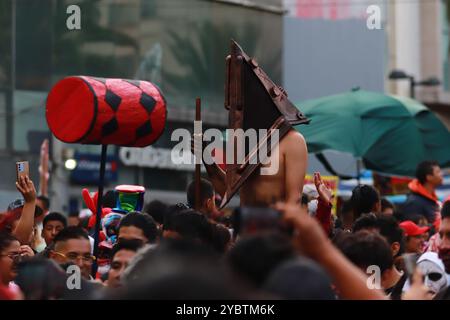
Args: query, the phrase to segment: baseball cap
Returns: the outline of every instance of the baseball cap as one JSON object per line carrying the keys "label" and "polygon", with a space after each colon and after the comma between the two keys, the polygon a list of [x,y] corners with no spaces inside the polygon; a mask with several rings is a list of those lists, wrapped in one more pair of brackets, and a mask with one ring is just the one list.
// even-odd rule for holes
{"label": "baseball cap", "polygon": [[415,236],[420,235],[428,231],[429,229],[429,227],[420,227],[413,222],[413,221],[408,220],[399,224],[399,225],[403,230],[406,236]]}

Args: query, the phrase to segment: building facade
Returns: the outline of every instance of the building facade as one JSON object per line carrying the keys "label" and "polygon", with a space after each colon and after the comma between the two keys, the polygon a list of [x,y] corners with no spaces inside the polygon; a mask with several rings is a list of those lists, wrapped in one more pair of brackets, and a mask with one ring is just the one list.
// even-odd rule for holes
{"label": "building facade", "polygon": [[[162,89],[168,104],[168,123],[163,136],[150,148],[142,150],[126,150],[113,146],[108,147],[107,183],[106,190],[120,184],[140,184],[147,188],[147,200],[158,198],[172,203],[185,201],[185,188],[193,176],[193,168],[178,168],[171,163],[168,153],[176,142],[171,141],[171,133],[177,128],[193,129],[195,98],[201,96],[203,127],[226,128],[228,119],[224,104],[225,57],[228,53],[230,38],[238,41],[248,53],[256,57],[275,82],[282,82],[282,0],[245,1],[159,0],[5,0],[0,2],[0,131],[0,166],[2,170],[0,182],[0,210],[19,195],[15,189],[15,161],[30,160],[31,176],[37,185],[40,143],[46,138],[51,139],[51,165],[50,194],[53,210],[74,211],[82,209],[81,190],[84,186],[95,192],[98,173],[100,147],[62,143],[51,136],[45,120],[45,100],[50,89],[58,80],[70,75],[90,75],[109,78],[138,79],[152,81]],[[68,22],[74,13],[69,7],[78,6],[80,14],[80,29],[69,29]],[[67,170],[65,161],[72,158],[77,164],[73,170]]]}

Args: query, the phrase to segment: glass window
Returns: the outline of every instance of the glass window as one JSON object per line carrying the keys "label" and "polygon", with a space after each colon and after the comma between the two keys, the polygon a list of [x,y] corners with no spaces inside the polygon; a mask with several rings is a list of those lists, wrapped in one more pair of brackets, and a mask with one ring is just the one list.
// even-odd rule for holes
{"label": "glass window", "polygon": [[[72,1],[32,0],[16,0],[16,90],[14,106],[13,137],[14,149],[27,151],[27,130],[47,130],[45,118],[45,98],[53,84],[69,75],[93,75],[99,77],[138,79],[152,81],[162,89],[168,103],[169,113],[177,112],[177,108],[194,108],[196,96],[202,97],[203,110],[224,113],[225,58],[229,51],[229,39],[236,39],[248,54],[255,57],[274,81],[281,84],[281,62],[282,18],[280,14],[212,1],[192,0],[149,0],[145,1],[129,0],[116,1],[102,0],[80,0],[75,2],[81,9],[81,30],[68,30],[66,23],[70,15],[65,12]],[[10,62],[8,56],[11,32],[9,26],[11,19],[11,1],[0,1],[0,40],[2,44],[0,51],[0,86],[8,81]],[[267,0],[264,4],[282,4],[277,0]]]}

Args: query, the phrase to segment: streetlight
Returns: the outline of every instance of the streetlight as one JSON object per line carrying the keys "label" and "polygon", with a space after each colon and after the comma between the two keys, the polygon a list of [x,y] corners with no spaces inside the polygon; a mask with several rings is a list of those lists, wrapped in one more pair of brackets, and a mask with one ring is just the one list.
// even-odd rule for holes
{"label": "streetlight", "polygon": [[77,161],[74,159],[67,159],[64,164],[65,168],[70,171],[74,170],[77,166]]}
{"label": "streetlight", "polygon": [[397,69],[392,71],[389,75],[389,79],[394,80],[408,79],[410,82],[410,94],[411,98],[415,99],[415,87],[418,86],[437,86],[441,84],[441,82],[438,78],[434,77],[431,77],[425,80],[420,81],[416,81],[414,77],[414,76],[406,74],[403,70],[397,70]]}

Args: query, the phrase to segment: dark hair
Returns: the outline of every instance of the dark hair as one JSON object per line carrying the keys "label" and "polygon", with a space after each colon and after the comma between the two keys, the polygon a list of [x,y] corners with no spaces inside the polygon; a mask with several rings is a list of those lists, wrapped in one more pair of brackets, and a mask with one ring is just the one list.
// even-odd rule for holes
{"label": "dark hair", "polygon": [[166,213],[163,220],[163,230],[172,230],[172,219],[174,215],[178,213],[186,210],[190,208],[186,205],[182,203],[177,203],[177,204],[169,206],[166,211]]}
{"label": "dark hair", "polygon": [[438,162],[434,161],[424,161],[420,163],[419,163],[416,169],[416,177],[421,184],[424,184],[426,181],[426,176],[428,175],[432,175],[433,173],[433,169],[435,166],[439,166]]}
{"label": "dark hair", "polygon": [[364,215],[358,219],[355,223],[353,227],[353,233],[363,230],[372,229],[376,229],[386,240],[391,246],[394,242],[398,242],[402,247],[403,243],[403,230],[399,227],[398,222],[395,218],[390,215],[382,214],[376,215],[371,214],[367,215]]}
{"label": "dark hair", "polygon": [[391,250],[387,242],[383,237],[376,233],[363,230],[352,234],[347,234],[336,241],[336,245],[349,260],[359,267],[364,269],[372,265],[379,266],[381,273],[391,268],[394,263]]}
{"label": "dark hair", "polygon": [[87,231],[80,227],[76,226],[69,226],[60,231],[55,237],[54,242],[55,244],[59,242],[64,242],[73,239],[84,239],[89,240],[89,237]]}
{"label": "dark hair", "polygon": [[381,201],[381,211],[385,211],[383,210],[389,208],[395,209],[394,205],[390,201],[385,198],[382,198]]}
{"label": "dark hair", "polygon": [[42,202],[45,210],[49,210],[50,206],[50,201],[48,197],[43,195],[40,195],[36,198],[38,199]]}
{"label": "dark hair", "polygon": [[298,257],[285,262],[275,269],[268,278],[264,285],[264,290],[274,294],[282,299],[293,300],[336,300],[335,292],[332,289],[332,282],[329,276],[321,266],[315,262],[305,257]]}
{"label": "dark hair", "polygon": [[426,217],[424,215],[420,214],[411,214],[409,215],[407,220],[409,220],[413,222],[417,225],[420,225],[420,220],[424,219],[428,221]]}
{"label": "dark hair", "polygon": [[395,209],[393,216],[396,220],[396,221],[401,222],[407,220],[405,217],[405,213],[400,209],[398,207],[396,211]]}
{"label": "dark hair", "polygon": [[120,231],[120,228],[126,226],[133,226],[142,230],[145,237],[148,239],[149,243],[153,243],[157,240],[158,231],[156,223],[154,219],[150,215],[143,213],[135,211],[136,212],[131,212],[127,214],[121,219],[117,230]]}
{"label": "dark hair", "polygon": [[[208,180],[201,178],[200,181],[200,192],[201,204],[203,205],[204,202],[214,196],[214,189],[212,184]],[[187,199],[188,205],[192,208],[194,208],[195,204],[195,180],[188,185],[187,192]]]}
{"label": "dark hair", "polygon": [[229,252],[227,256],[232,270],[238,275],[247,280],[254,285],[258,287],[264,283],[271,272],[279,265],[295,256],[295,251],[289,239],[278,233],[265,233],[250,236],[239,240],[233,248]]}
{"label": "dark hair", "polygon": [[17,241],[18,241],[17,238],[10,234],[11,233],[6,232],[2,231],[4,232],[0,232],[0,253],[4,251],[12,242]]}
{"label": "dark hair", "polygon": [[167,204],[164,203],[158,200],[153,200],[145,206],[144,211],[146,213],[153,217],[155,221],[159,223],[159,224],[163,224],[164,222],[164,217],[168,208]]}
{"label": "dark hair", "polygon": [[58,221],[62,223],[65,229],[66,226],[67,228],[67,220],[65,216],[58,212],[52,212],[50,213],[44,217],[42,225],[45,229],[46,224],[51,221]]}
{"label": "dark hair", "polygon": [[140,249],[143,245],[142,241],[134,239],[126,240],[127,239],[122,239],[114,245],[111,251],[110,257],[111,261],[112,261],[116,253],[122,250],[126,250],[136,252]]}
{"label": "dark hair", "polygon": [[373,228],[377,229],[378,228],[377,221],[377,217],[373,214],[364,214],[355,221],[352,228],[353,233],[355,233],[361,230],[373,229]]}
{"label": "dark hair", "polygon": [[210,247],[183,239],[162,239],[161,243],[155,248],[151,250],[147,250],[129,266],[122,278],[128,289],[122,291],[114,289],[111,294],[120,294],[115,299],[175,299],[179,300],[206,299],[243,299],[244,292],[237,282],[233,280],[219,259],[220,258]]}
{"label": "dark hair", "polygon": [[200,213],[192,209],[188,209],[183,211],[176,213],[171,217],[170,223],[165,230],[169,230],[177,232],[182,238],[192,240],[198,240],[205,244],[212,244],[212,238],[213,228],[205,216]]}
{"label": "dark hair", "polygon": [[343,201],[340,212],[342,214],[347,214],[351,212],[352,212],[353,208],[352,206],[352,202],[349,200],[345,201]]}
{"label": "dark hair", "polygon": [[370,213],[373,209],[373,208],[380,199],[378,191],[374,188],[370,186],[366,185],[359,185],[354,188],[352,192],[351,201],[353,209],[355,216],[354,218],[356,219],[364,213]]}
{"label": "dark hair", "polygon": [[391,245],[396,242],[400,244],[400,249],[396,256],[402,255],[404,248],[404,243],[403,230],[399,226],[397,219],[389,215],[384,214],[378,216],[377,223],[379,232],[387,241],[389,245]]}
{"label": "dark hair", "polygon": [[443,206],[441,210],[441,219],[446,219],[450,218],[450,200],[444,202]]}

